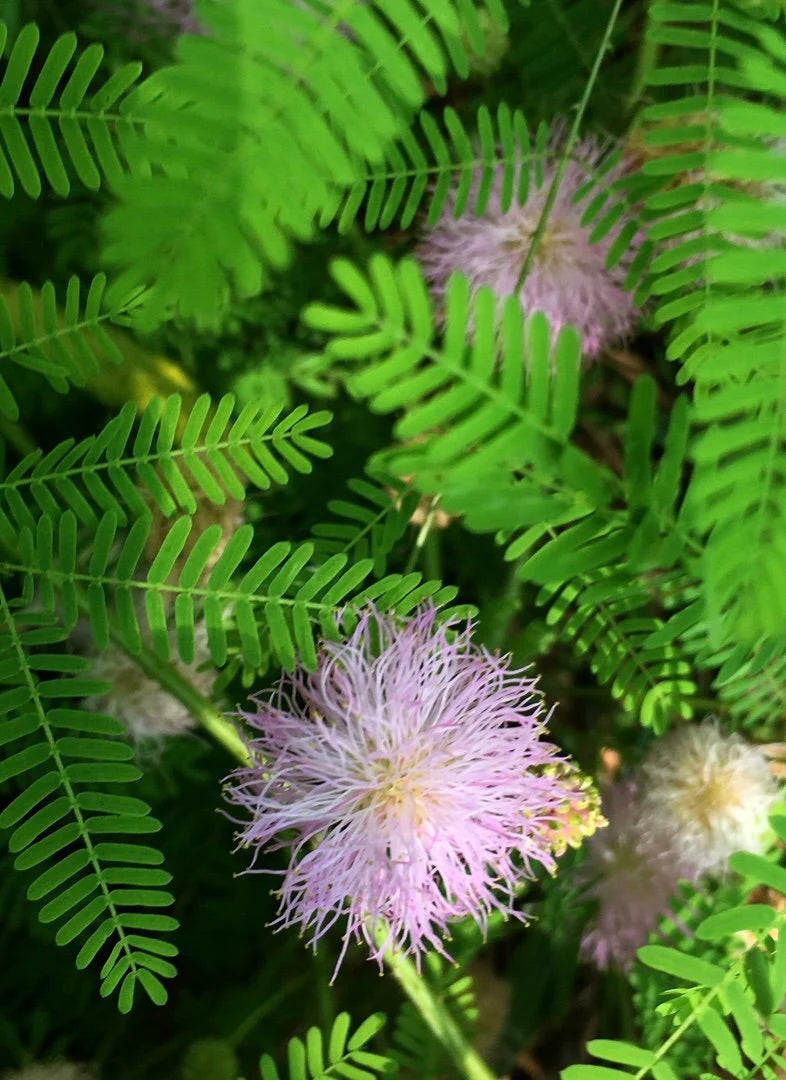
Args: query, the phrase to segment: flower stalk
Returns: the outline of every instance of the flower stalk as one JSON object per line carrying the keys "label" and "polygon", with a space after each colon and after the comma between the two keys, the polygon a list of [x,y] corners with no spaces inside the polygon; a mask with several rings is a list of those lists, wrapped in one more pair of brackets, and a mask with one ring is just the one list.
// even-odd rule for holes
{"label": "flower stalk", "polygon": [[[444,1005],[434,994],[431,988],[409,957],[389,948],[383,952],[383,958],[390,971],[432,1032],[448,1052],[465,1080],[497,1080],[496,1076],[469,1043]],[[376,924],[374,938],[381,949],[388,939],[389,933],[387,926],[380,920]]]}

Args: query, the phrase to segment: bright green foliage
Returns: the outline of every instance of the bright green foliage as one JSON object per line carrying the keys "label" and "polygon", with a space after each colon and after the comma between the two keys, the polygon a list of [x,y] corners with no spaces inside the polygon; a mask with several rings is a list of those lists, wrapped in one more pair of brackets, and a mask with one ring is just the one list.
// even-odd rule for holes
{"label": "bright green foliage", "polygon": [[[451,481],[485,477],[504,462],[525,465],[529,455],[559,460],[562,451],[572,460],[577,452],[565,444],[575,419],[578,389],[579,345],[575,332],[566,328],[551,351],[548,327],[542,314],[534,317],[525,325],[518,303],[507,303],[499,332],[495,325],[496,300],[491,289],[483,288],[471,302],[464,275],[453,274],[447,290],[442,341],[425,282],[415,260],[406,259],[395,265],[378,255],[371,260],[367,276],[346,261],[335,262],[332,274],[356,308],[350,311],[313,304],[304,314],[309,324],[331,334],[329,353],[338,360],[364,360],[348,378],[349,391],[368,399],[374,412],[401,410],[406,414],[397,422],[395,433],[404,444],[417,439],[417,444],[398,451],[385,460],[393,472],[416,472],[421,487],[441,491],[449,470]],[[604,473],[584,454],[579,462],[603,489]],[[527,364],[532,363],[532,375],[527,379]],[[466,343],[471,325],[471,346]]]}
{"label": "bright green foliage", "polygon": [[[128,302],[115,307],[102,310],[107,277],[101,272],[91,280],[86,297],[82,300],[82,286],[77,276],[69,279],[62,313],[58,308],[56,290],[50,281],[42,286],[38,301],[28,283],[21,283],[16,290],[13,303],[0,294],[0,364],[14,363],[43,375],[54,389],[64,394],[70,384],[84,386],[88,377],[97,373],[103,363],[121,363],[122,356],[103,324],[125,314],[132,305]],[[5,379],[0,374],[0,411],[11,420],[19,419],[19,409],[15,398]]]}
{"label": "bright green foliage", "polygon": [[98,435],[75,443],[73,439],[62,442],[45,455],[38,449],[21,460],[0,484],[0,534],[13,544],[21,528],[35,529],[32,503],[54,519],[65,509],[71,509],[80,525],[95,528],[100,514],[113,513],[119,525],[128,525],[155,506],[161,515],[194,514],[197,494],[214,504],[245,497],[244,480],[264,489],[289,481],[289,468],[300,474],[312,471],[311,457],[328,458],[332,450],[311,433],[329,423],[331,415],[324,411],[311,414],[303,404],[281,418],[282,406],[262,407],[250,403],[233,419],[234,396],[225,394],[214,406],[208,394],[201,395],[187,412],[178,393],[163,399],[153,397],[136,425],[137,413],[135,403],[129,401]]}
{"label": "bright green foliage", "polygon": [[[234,397],[154,400],[140,413],[131,401],[95,435],[26,454],[0,480],[3,591],[22,584],[18,601],[0,591],[1,778],[19,787],[1,816],[19,870],[37,868],[29,893],[61,943],[82,938],[79,967],[101,958],[102,990],[130,1009],[136,984],[162,1003],[175,949],[161,936],[174,927],[157,850],[121,839],[158,829],[143,801],[103,789],[138,777],[117,721],[73,706],[103,688],[67,650],[69,633],[85,615],[97,649],[120,642],[165,683],[172,652],[192,663],[201,620],[224,687],[240,669],[250,685],[274,661],[315,667],[318,639],[343,637],[363,603],[408,614],[422,601],[451,602],[457,590],[392,567],[423,495],[477,534],[492,534],[512,566],[511,617],[529,613],[520,594],[546,607],[545,618],[619,704],[616,718],[633,717],[656,732],[693,712],[699,671],[738,725],[773,726],[784,713],[786,357],[784,227],[786,47],[781,29],[750,16],[778,3],[689,0],[647,4],[643,174],[609,185],[610,154],[579,193],[594,242],[627,218],[607,260],[620,260],[643,220],[651,233],[627,280],[670,334],[668,354],[695,392],[663,406],[653,378],[639,377],[609,434],[618,455],[588,451],[581,343],[571,327],[554,337],[545,319],[454,276],[437,311],[416,262],[375,256],[363,270],[345,258],[333,264],[346,304],[309,306],[306,321],[330,339],[324,356],[307,358],[299,388],[318,387],[326,370],[375,412],[395,415],[394,440],[312,529],[312,540],[259,541],[250,523],[225,536],[220,524],[198,525],[200,502],[220,506],[306,473],[331,450],[316,436],[329,414],[251,404],[234,416]],[[295,246],[335,223],[359,250],[371,242],[359,232],[432,223],[443,213],[482,214],[498,194],[503,210],[525,199],[555,150],[551,120],[532,129],[510,104],[423,108],[483,47],[482,18],[508,26],[502,0],[314,0],[202,0],[197,11],[209,33],[179,39],[174,61],[139,84],[140,64],[121,65],[107,78],[101,45],[79,50],[70,32],[42,51],[36,26],[26,25],[7,49],[0,80],[0,194],[67,197],[75,186],[111,191],[104,258],[117,272],[105,301],[105,275],[70,280],[59,300],[52,283],[0,299],[0,360],[40,374],[58,391],[83,385],[120,354],[106,328],[112,321],[153,328],[173,317],[222,330],[232,295],[256,296],[288,262]],[[642,1024],[643,1045],[596,1039],[589,1047],[599,1064],[570,1066],[565,1080],[694,1080],[716,1066],[739,1080],[772,1080],[784,1062],[785,916],[766,903],[747,903],[747,885],[786,891],[786,870],[761,856],[737,855],[731,867],[746,883],[734,900],[689,897],[667,934],[641,951],[640,999],[660,998],[656,1025]],[[398,1016],[390,1058],[363,1049],[382,1023],[373,1015],[352,1035],[344,1012],[324,1037],[316,1027],[290,1042],[286,1072],[262,1057],[262,1080],[371,1080],[399,1069],[422,1080],[452,1069],[418,1011],[407,1004]],[[578,0],[532,11],[526,84],[544,80],[543,100],[559,98],[565,50],[589,73],[584,38],[613,46],[644,14],[641,4],[605,29],[603,6]],[[476,1011],[470,982],[450,971],[430,988],[467,1038]],[[0,413],[18,421],[13,374],[0,374]]]}
{"label": "bright green foliage", "polygon": [[768,104],[743,99],[767,86],[783,101],[783,34],[721,4],[654,5],[651,32],[653,43],[685,46],[691,63],[659,67],[651,74],[651,85],[669,88],[676,98],[645,109],[645,140],[662,152],[643,167],[667,186],[649,199],[648,209],[660,218],[649,230],[654,239],[669,242],[652,264],[658,321],[676,323],[668,354],[682,363],[680,379],[696,381],[694,421],[700,429],[691,449],[696,466],[688,497],[690,527],[707,541],[702,570],[706,610],[716,646],[734,638],[750,644],[781,629],[786,612],[786,586],[781,569],[785,555],[786,481],[783,465],[786,389],[784,280],[786,273],[781,238],[785,220],[779,185],[786,177],[786,158],[780,145],[765,142],[784,136],[783,116]]}
{"label": "bright green foliage", "polygon": [[[541,185],[544,162],[554,160],[560,152],[559,139],[554,139],[548,125],[541,123],[532,138],[524,114],[502,103],[493,117],[486,105],[478,108],[476,130],[470,131],[453,108],[445,108],[441,127],[430,112],[421,112],[417,119],[420,139],[411,127],[387,148],[386,160],[374,166],[331,206],[326,206],[319,223],[324,226],[337,218],[340,233],[348,230],[362,210],[364,229],[388,228],[395,223],[406,229],[427,203],[424,227],[431,227],[445,210],[448,196],[455,196],[449,210],[457,216],[483,214],[491,202],[494,182],[500,184],[494,207],[505,211],[515,204],[523,205],[529,196],[531,182]],[[585,225],[594,223],[593,240],[601,240],[617,222],[623,206],[632,211],[623,180],[607,186],[603,177],[618,160],[619,154],[608,154],[595,173],[576,193],[576,202],[586,198],[588,190],[598,189],[582,218]],[[611,262],[622,256],[638,226],[635,218],[626,224],[610,253]],[[636,266],[645,262],[648,248]]]}
{"label": "bright green foliage", "polygon": [[347,231],[362,210],[364,229],[386,228],[397,222],[404,229],[411,225],[424,203],[428,199],[427,225],[433,225],[443,211],[448,194],[456,188],[456,212],[481,214],[487,207],[495,174],[499,172],[501,180],[501,206],[506,209],[516,200],[523,205],[528,195],[529,168],[520,169],[522,162],[542,160],[548,135],[545,125],[540,128],[533,147],[525,118],[519,109],[512,111],[503,103],[494,118],[485,106],[480,107],[477,117],[477,136],[469,132],[454,109],[448,107],[443,114],[444,132],[431,113],[424,111],[417,116],[420,139],[413,129],[405,130],[396,142],[387,147],[386,159],[370,168],[367,176],[357,179],[350,189],[323,211],[320,224],[325,225],[337,218],[339,231]]}
{"label": "bright green foliage", "polygon": [[[71,32],[60,35],[46,55],[37,54],[40,32],[34,23],[24,26],[12,44],[0,85],[0,128],[5,146],[0,147],[0,195],[10,199],[19,184],[26,195],[38,199],[47,184],[61,198],[69,195],[74,177],[88,189],[97,190],[103,183],[114,184],[129,170],[145,172],[145,161],[135,109],[139,103],[133,89],[143,67],[138,63],[127,64],[102,81],[96,78],[105,52],[101,44],[93,44],[77,55],[77,36]],[[0,21],[0,54],[6,46],[7,26]]]}
{"label": "bright green foliage", "polygon": [[[175,566],[193,526],[188,516],[178,518],[164,537],[147,573],[137,574],[151,527],[151,514],[138,518],[121,543],[117,545],[119,521],[111,511],[99,518],[87,567],[77,563],[77,520],[70,509],[56,520],[46,513],[18,532],[19,561],[2,560],[0,569],[24,575],[26,598],[37,594],[46,611],[61,605],[66,627],[75,627],[81,606],[87,609],[93,634],[100,648],[105,647],[114,628],[131,652],[138,652],[145,637],[162,659],[170,659],[169,629],[177,631],[177,652],[186,663],[194,662],[194,625],[200,613],[205,617],[210,655],[216,664],[223,665],[227,656],[226,617],[232,617],[240,639],[239,653],[248,664],[258,667],[263,657],[258,618],[264,618],[276,658],[290,670],[298,655],[307,668],[316,665],[316,631],[333,640],[341,638],[337,610],[373,601],[380,609],[407,613],[428,598],[438,605],[451,601],[457,591],[436,581],[422,582],[420,573],[392,574],[363,587],[373,568],[373,559],[350,562],[345,554],[336,554],[318,566],[313,563],[314,544],[279,542],[243,570],[240,580],[231,580],[243,563],[254,536],[251,525],[239,526],[210,570],[207,563],[220,539],[220,526],[211,526],[202,533],[180,568]],[[352,623],[348,613],[344,630]]]}
{"label": "bright green foliage", "polygon": [[743,726],[761,725],[765,731],[771,732],[773,738],[781,738],[783,717],[786,713],[786,643],[782,638],[774,637],[767,642],[767,646],[736,668],[730,677],[725,679],[722,668],[714,684],[720,700],[725,703],[736,725]]}
{"label": "bright green foliage", "polygon": [[[642,572],[669,571],[675,563],[692,555],[687,537],[677,527],[689,418],[686,400],[676,402],[657,466],[652,466],[657,418],[654,381],[644,377],[634,387],[627,430],[625,476],[620,480],[572,442],[579,401],[579,348],[575,333],[566,329],[552,346],[546,319],[540,313],[525,321],[517,302],[507,302],[501,321],[495,321],[496,300],[489,289],[470,299],[465,277],[455,274],[447,289],[442,340],[428,293],[417,265],[407,259],[396,266],[378,256],[370,262],[367,278],[346,261],[334,265],[334,276],[355,305],[355,311],[313,306],[305,312],[309,323],[331,333],[329,354],[342,361],[365,357],[361,370],[349,373],[348,386],[379,411],[403,411],[394,431],[402,443],[383,455],[385,467],[398,475],[412,475],[419,490],[441,494],[441,507],[460,515],[469,529],[497,533],[522,579],[543,586],[538,601],[552,605],[548,618],[581,653],[592,650],[592,667],[601,682],[611,682],[613,695],[645,724],[662,731],[672,715],[691,715],[685,700],[695,689],[688,666],[671,643],[650,640],[663,624],[650,610],[658,591],[641,579]],[[625,511],[612,508],[613,499],[625,499]]]}
{"label": "bright green foliage", "polygon": [[164,859],[157,849],[135,841],[161,829],[141,799],[105,792],[114,785],[127,785],[142,775],[130,761],[134,752],[121,737],[122,725],[111,717],[73,707],[73,700],[102,691],[104,685],[85,677],[88,661],[50,648],[62,644],[67,634],[48,617],[24,611],[0,590],[0,712],[0,743],[4,748],[0,780],[18,780],[23,787],[0,814],[0,828],[13,830],[8,841],[17,871],[36,871],[26,895],[34,902],[45,900],[38,914],[43,923],[60,923],[54,938],[59,946],[81,939],[76,965],[82,969],[101,957],[101,996],[118,992],[118,1006],[124,1013],[130,1010],[138,984],[157,1005],[165,1002],[168,994],[161,979],[176,975],[171,960],[178,949],[160,936],[177,928],[176,920],[157,911],[172,904],[174,897],[162,888],[172,876],[158,868]]}
{"label": "bright green foliage", "polygon": [[350,1035],[351,1021],[348,1013],[342,1012],[336,1018],[326,1038],[318,1027],[310,1027],[304,1039],[292,1038],[289,1042],[286,1072],[280,1072],[269,1055],[263,1054],[260,1060],[261,1080],[326,1080],[336,1078],[351,1080],[371,1080],[397,1072],[396,1063],[389,1058],[362,1049],[383,1027],[386,1018],[380,1013],[372,1014]]}
{"label": "bright green foliage", "polygon": [[[669,992],[660,1010],[672,1018],[673,1028],[657,1048],[648,1049],[612,1040],[592,1040],[587,1048],[603,1065],[572,1065],[561,1073],[563,1080],[616,1080],[633,1076],[640,1080],[688,1080],[697,1074],[668,1063],[680,1040],[701,1034],[720,1068],[739,1080],[776,1076],[773,1066],[785,1064],[786,1026],[781,1010],[786,996],[786,915],[767,903],[744,903],[745,892],[740,889],[740,903],[707,915],[678,946],[648,945],[639,950],[639,958],[646,967],[666,975],[671,987],[679,979],[677,987]],[[740,852],[731,858],[731,868],[745,877],[746,889],[766,885],[781,892],[786,888],[786,869],[760,856]],[[774,817],[773,824],[782,839],[786,839],[786,819]]]}
{"label": "bright green foliage", "polygon": [[[416,0],[336,3],[326,15],[287,0],[238,0],[229,7],[218,0],[204,0],[199,15],[216,37],[180,38],[176,63],[154,73],[141,89],[149,100],[146,150],[154,166],[153,177],[127,177],[118,187],[122,203],[109,214],[107,258],[120,270],[119,287],[149,285],[145,316],[156,323],[175,311],[205,326],[215,324],[231,289],[243,297],[259,292],[270,272],[288,262],[292,239],[308,239],[325,207],[335,205],[337,193],[352,187],[361,168],[383,161],[388,146],[407,128],[410,116],[425,100],[425,78],[443,89],[449,68],[467,71],[467,52],[461,41],[459,17],[451,0],[427,0],[427,19]],[[496,0],[488,6],[504,20],[504,8]]]}

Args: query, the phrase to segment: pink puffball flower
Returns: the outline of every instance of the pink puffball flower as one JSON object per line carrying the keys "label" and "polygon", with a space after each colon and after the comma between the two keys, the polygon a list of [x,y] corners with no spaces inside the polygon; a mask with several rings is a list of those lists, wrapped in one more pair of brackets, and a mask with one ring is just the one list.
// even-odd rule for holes
{"label": "pink puffball flower", "polygon": [[609,825],[587,843],[587,860],[582,869],[586,897],[597,900],[598,908],[595,918],[588,925],[581,942],[581,955],[602,970],[612,967],[628,970],[635,959],[637,951],[657,929],[659,918],[669,914],[669,899],[676,893],[679,880],[690,876],[674,861],[668,833],[660,836],[656,829],[642,829],[639,793],[633,781],[619,781],[605,788],[602,794],[601,807]]}
{"label": "pink puffball flower", "polygon": [[291,856],[281,884],[278,926],[310,931],[312,946],[341,918],[347,921],[338,969],[350,940],[365,940],[379,965],[389,946],[420,957],[430,947],[447,956],[443,943],[452,920],[472,916],[483,929],[492,910],[522,918],[514,908],[516,890],[537,863],[553,871],[554,859],[549,826],[574,794],[575,780],[548,771],[561,760],[555,747],[541,739],[546,729],[543,701],[534,679],[510,668],[510,658],[492,655],[471,641],[471,623],[457,630],[453,621],[438,625],[436,610],[428,607],[406,621],[366,610],[347,641],[322,644],[317,669],[283,676],[277,690],[255,699],[256,711],[240,713],[257,734],[248,742],[251,764],[231,775],[227,799],[252,815],[239,834],[240,844],[260,851],[291,847]]}
{"label": "pink puffball flower", "polygon": [[[595,221],[585,224],[581,221],[589,203],[601,193],[609,194],[611,204],[621,202],[621,195],[609,189],[631,170],[624,158],[607,167],[605,147],[589,135],[574,145],[528,273],[520,288],[517,284],[559,164],[559,144],[553,139],[538,171],[533,162],[516,164],[513,202],[505,212],[501,208],[503,170],[497,166],[485,212],[474,213],[474,192],[459,219],[455,218],[455,190],[448,198],[439,220],[421,241],[416,252],[435,299],[441,303],[450,274],[460,270],[467,278],[473,293],[482,285],[490,285],[499,299],[518,293],[525,316],[541,310],[547,316],[554,339],[563,325],[570,324],[580,333],[585,357],[596,358],[606,346],[615,344],[632,332],[638,315],[631,293],[624,287],[634,257],[646,237],[640,230],[633,233],[620,259],[612,267],[606,266],[610,247],[630,218],[626,213],[604,238],[591,242]],[[522,167],[529,169],[529,195],[522,206],[515,197]]]}

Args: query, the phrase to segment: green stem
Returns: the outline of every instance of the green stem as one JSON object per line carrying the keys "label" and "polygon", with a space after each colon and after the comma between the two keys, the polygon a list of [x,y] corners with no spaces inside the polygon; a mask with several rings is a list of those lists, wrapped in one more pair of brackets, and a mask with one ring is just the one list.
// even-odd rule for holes
{"label": "green stem", "polygon": [[[496,1080],[496,1076],[467,1041],[456,1023],[441,1001],[436,998],[431,989],[408,957],[389,949],[384,953],[384,960],[394,977],[437,1039],[441,1042],[466,1080]],[[379,920],[375,932],[375,939],[380,946],[388,940],[388,930],[384,923]]]}
{"label": "green stem", "polygon": [[441,497],[440,493],[431,498],[428,511],[426,512],[424,520],[418,534],[414,545],[411,551],[404,571],[405,575],[410,573],[414,568],[424,547],[432,532]]}
{"label": "green stem", "polygon": [[646,20],[636,61],[636,65],[630,89],[625,104],[626,115],[633,113],[643,96],[650,73],[656,68],[660,54],[660,45],[654,41],[649,31],[650,25],[650,12],[651,4],[648,2]]}
{"label": "green stem", "polygon": [[610,46],[611,36],[622,6],[622,0],[615,0],[605,31],[567,139],[561,154],[555,175],[551,184],[528,251],[516,284],[515,293],[520,290],[533,264],[540,243],[545,232],[549,216],[557,197],[562,178],[578,135],[585,112],[605,55]]}
{"label": "green stem", "polygon": [[[153,678],[166,690],[180,701],[207,732],[243,765],[249,765],[250,759],[246,746],[233,725],[218,712],[173,665],[160,659],[152,650],[144,646],[140,653],[129,653],[130,657],[145,673]],[[113,631],[112,640],[121,647],[126,648],[122,636]]]}
{"label": "green stem", "polygon": [[37,449],[37,444],[21,423],[12,421],[4,417],[0,417],[0,437],[15,449],[20,457],[24,457]]}

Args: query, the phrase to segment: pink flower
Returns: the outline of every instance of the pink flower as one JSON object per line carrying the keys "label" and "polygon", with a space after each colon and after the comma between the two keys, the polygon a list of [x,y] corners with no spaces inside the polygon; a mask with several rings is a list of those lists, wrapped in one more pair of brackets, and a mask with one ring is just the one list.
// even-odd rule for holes
{"label": "pink flower", "polygon": [[[575,778],[549,775],[548,766],[561,761],[554,746],[542,740],[546,717],[536,681],[510,669],[509,658],[494,657],[471,642],[471,624],[458,631],[437,623],[435,609],[425,609],[407,622],[366,611],[347,642],[323,644],[317,670],[283,677],[277,690],[256,700],[256,711],[242,714],[258,735],[248,743],[254,764],[233,774],[227,798],[252,816],[240,833],[240,843],[260,851],[292,846],[289,865],[283,875],[278,925],[310,931],[312,944],[343,918],[347,923],[338,968],[350,939],[365,940],[378,963],[389,946],[419,955],[431,947],[447,956],[442,942],[451,920],[471,915],[483,928],[493,909],[521,918],[514,908],[515,891],[537,863],[551,871],[554,861],[549,828],[574,793]],[[374,939],[379,918],[388,925],[384,942]]]}
{"label": "pink flower", "polygon": [[194,5],[193,0],[147,0],[147,4],[151,17],[158,21],[159,25],[163,28],[168,28],[171,34],[186,33],[198,33],[200,29],[199,24],[194,13]]}
{"label": "pink flower", "polygon": [[657,930],[659,918],[669,914],[669,900],[676,891],[679,879],[692,877],[672,856],[669,834],[660,835],[655,827],[643,829],[636,783],[629,781],[612,784],[602,792],[601,807],[609,825],[588,842],[588,859],[581,871],[586,887],[585,895],[598,901],[598,913],[586,930],[581,943],[581,954],[601,969],[615,966],[627,971],[635,959],[637,949],[646,943],[651,933]]}
{"label": "pink flower", "polygon": [[[590,135],[574,146],[527,276],[517,293],[527,316],[538,310],[546,314],[555,337],[561,327],[569,323],[581,334],[585,357],[596,358],[604,347],[628,335],[636,325],[637,313],[630,293],[623,287],[635,254],[646,237],[637,230],[614,266],[607,266],[607,257],[614,241],[630,218],[625,214],[604,238],[593,243],[590,238],[596,223],[581,223],[589,203],[601,193],[611,196],[607,208],[623,199],[609,189],[630,170],[624,158],[607,169],[604,165],[605,149]],[[517,282],[539,222],[559,162],[559,146],[554,139],[544,156],[540,177],[531,161],[528,165],[530,189],[526,203],[519,205],[515,196],[522,165],[516,164],[513,200],[508,210],[501,211],[502,169],[498,167],[486,209],[479,217],[474,212],[474,190],[460,218],[455,218],[455,192],[448,199],[440,218],[416,250],[434,295],[442,299],[450,273],[460,271],[468,278],[472,291],[488,283],[500,299],[516,292]]]}

